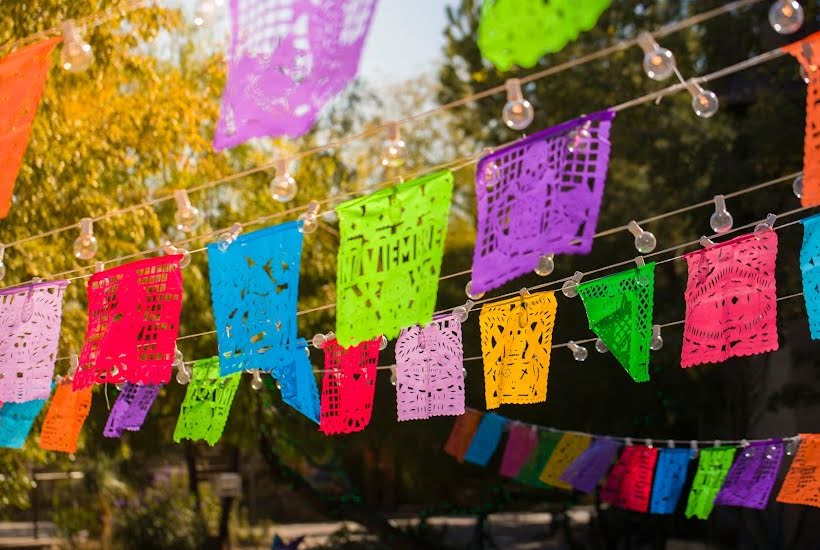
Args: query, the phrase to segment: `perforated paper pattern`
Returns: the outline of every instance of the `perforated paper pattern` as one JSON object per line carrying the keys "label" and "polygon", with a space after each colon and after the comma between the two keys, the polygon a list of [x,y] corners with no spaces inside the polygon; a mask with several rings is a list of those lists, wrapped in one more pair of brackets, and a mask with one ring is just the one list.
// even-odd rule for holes
{"label": "perforated paper pattern", "polygon": [[777,233],[768,230],[759,237],[747,235],[686,255],[689,275],[685,293],[686,309],[681,364],[685,367],[706,363],[717,363],[732,357],[764,353],[777,349],[775,264],[777,253]]}
{"label": "perforated paper pattern", "polygon": [[480,423],[464,456],[464,461],[483,466],[486,466],[499,444],[502,436],[503,430],[507,422],[506,418],[493,413],[487,413],[482,418]]}
{"label": "perforated paper pattern", "polygon": [[303,237],[295,221],[241,235],[222,252],[216,242],[208,245],[211,294],[219,346],[221,374],[225,375],[245,370],[259,370],[272,373],[275,378],[281,378],[285,369],[292,369],[295,363],[304,353],[304,344],[297,343],[297,327],[296,318]]}
{"label": "perforated paper pattern", "polygon": [[326,435],[356,432],[362,430],[370,423],[374,397],[380,339],[370,340],[348,348],[343,349],[335,339],[324,344],[323,349],[325,356],[325,370],[322,387],[320,422],[320,430]]}
{"label": "perforated paper pattern", "polygon": [[504,404],[524,404],[544,402],[546,398],[551,348],[552,335],[556,314],[556,300],[553,292],[541,292],[522,297],[484,304],[480,314],[481,345],[483,357],[486,405],[489,410]]}
{"label": "perforated paper pattern", "polygon": [[88,283],[88,323],[85,342],[79,357],[79,367],[73,380],[74,388],[78,390],[99,383],[163,384],[169,382],[179,324],[183,291],[182,275],[179,265],[182,255],[172,255],[136,261],[93,274]]}
{"label": "perforated paper pattern", "polygon": [[43,407],[47,399],[38,399],[20,403],[3,403],[0,407],[0,447],[17,449],[22,448],[31,430],[33,424]]}
{"label": "perforated paper pattern", "polygon": [[465,397],[464,386],[462,337],[461,323],[452,315],[438,316],[427,326],[416,325],[402,331],[396,343],[396,374],[397,412],[399,421],[425,419],[435,416],[454,416],[463,414]]}
{"label": "perforated paper pattern", "polygon": [[136,431],[140,430],[151,407],[161,388],[160,384],[153,384],[142,386],[126,383],[111,409],[103,432],[105,437],[112,438],[118,438],[126,431]]}
{"label": "perforated paper pattern", "polygon": [[713,509],[716,497],[722,486],[732,464],[736,449],[732,447],[720,447],[700,450],[698,466],[689,494],[685,514],[687,518],[696,517],[700,519],[707,519]]}
{"label": "perforated paper pattern", "polygon": [[816,215],[801,221],[804,229],[803,241],[800,254],[800,264],[805,305],[808,316],[811,338],[820,340],[820,215]]}
{"label": "perforated paper pattern", "polygon": [[[603,111],[563,123],[536,133],[483,157],[478,163],[476,175],[477,232],[472,269],[472,288],[474,292],[490,291],[513,279],[533,272],[541,256],[548,254],[585,254],[590,252],[603,194],[610,152],[609,134],[614,111]],[[579,131],[585,127],[590,134],[572,153],[569,149]]]}
{"label": "perforated paper pattern", "polygon": [[32,284],[0,290],[0,402],[12,402],[19,403],[35,400],[45,399],[50,395],[61,326],[62,304],[67,281],[57,281]]}
{"label": "perforated paper pattern", "polygon": [[220,377],[219,357],[196,360],[192,366],[192,373],[180,411],[173,437],[175,442],[179,442],[183,439],[203,440],[212,446],[218,442],[224,430],[241,377],[240,373]]}
{"label": "perforated paper pattern", "polygon": [[24,47],[0,59],[0,219],[5,218],[10,210],[15,181],[27,148],[34,118],[44,90],[53,48],[60,42],[62,38],[52,38]]}
{"label": "perforated paper pattern", "polygon": [[348,346],[383,335],[394,339],[402,328],[430,322],[435,306],[441,264],[447,230],[453,183],[451,171],[440,171],[339,205],[336,210],[339,217],[340,239],[337,267],[337,338],[342,345]]}
{"label": "perforated paper pattern", "polygon": [[507,477],[513,477],[517,476],[523,466],[535,449],[538,442],[538,433],[535,427],[517,423],[512,423],[509,430],[509,434],[502,459],[502,461],[499,471],[500,474]]}
{"label": "perforated paper pattern", "polygon": [[600,481],[607,473],[617,457],[620,446],[616,441],[608,439],[595,439],[585,451],[564,470],[560,477],[561,481],[568,483],[575,489],[585,493],[590,493],[594,491]]}
{"label": "perforated paper pattern", "polygon": [[545,484],[567,490],[572,490],[572,485],[561,480],[560,477],[569,465],[589,447],[591,440],[590,436],[581,434],[564,433],[561,437],[539,476],[540,480]]}
{"label": "perforated paper pattern", "polygon": [[522,467],[515,479],[521,482],[536,487],[545,488],[549,487],[540,480],[540,475],[558,443],[561,437],[560,433],[548,431],[539,433],[538,444],[535,450]]}
{"label": "perforated paper pattern", "polygon": [[307,344],[303,339],[296,343],[302,346],[302,353],[295,353],[295,361],[291,367],[284,369],[279,379],[280,391],[284,402],[295,409],[314,422],[318,424],[320,416],[320,400],[318,388],[312,366],[306,353]]}
{"label": "perforated paper pattern", "polygon": [[800,434],[800,445],[788,471],[777,497],[777,501],[782,503],[799,504],[820,507],[820,434]]}
{"label": "perforated paper pattern", "polygon": [[586,0],[582,2],[567,0],[485,0],[482,5],[477,40],[481,55],[501,71],[506,71],[515,65],[526,68],[532,68],[544,54],[559,51],[569,42],[575,40],[581,31],[589,30],[594,27],[599,17],[609,5],[611,0]]}
{"label": "perforated paper pattern", "polygon": [[460,462],[464,462],[464,458],[483,415],[478,411],[471,409],[467,409],[464,414],[456,418],[449,436],[444,446],[444,452],[448,454]]}
{"label": "perforated paper pattern", "polygon": [[58,385],[48,408],[41,430],[39,445],[42,449],[70,453],[76,453],[79,435],[90,410],[92,398],[91,387],[76,391],[72,387],[71,382],[65,382]]}
{"label": "perforated paper pattern", "polygon": [[618,461],[609,474],[601,491],[600,497],[602,501],[624,509],[646,513],[649,507],[654,469],[658,455],[658,449],[639,445],[625,447]]}
{"label": "perforated paper pattern", "polygon": [[345,87],[357,72],[362,47],[368,31],[376,0],[231,0],[231,43],[229,55],[228,78],[222,97],[221,112],[214,139],[214,149],[219,150],[238,145],[253,137],[282,136],[299,137],[310,129],[322,108]]}
{"label": "perforated paper pattern", "polygon": [[779,472],[780,466],[784,452],[784,446],[782,440],[773,440],[765,442],[756,442],[745,448],[740,448],[728,474],[715,500],[716,505],[736,506],[762,510],[767,507],[771,492]]}
{"label": "perforated paper pattern", "polygon": [[676,448],[666,448],[659,451],[652,491],[650,512],[654,514],[674,514],[687,476],[688,469],[693,453],[692,449]]}

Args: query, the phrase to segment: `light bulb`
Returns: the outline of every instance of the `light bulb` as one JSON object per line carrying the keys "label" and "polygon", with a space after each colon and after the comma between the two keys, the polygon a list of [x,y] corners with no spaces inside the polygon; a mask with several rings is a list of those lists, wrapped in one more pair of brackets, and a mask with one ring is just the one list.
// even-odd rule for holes
{"label": "light bulb", "polygon": [[319,203],[314,200],[308,204],[307,211],[299,216],[299,231],[306,234],[312,234],[318,229],[319,223],[318,217],[319,207]]}
{"label": "light bulb", "polygon": [[796,177],[793,183],[792,188],[793,192],[797,198],[802,198],[803,194],[803,176],[801,175]]}
{"label": "light bulb", "polygon": [[635,247],[640,253],[645,254],[652,252],[656,248],[657,244],[656,238],[651,232],[643,230],[634,219],[627,224],[627,229],[634,237],[634,243]]}
{"label": "light bulb", "polygon": [[175,346],[174,353],[172,361],[172,366],[177,368],[181,367],[184,361],[184,357],[181,351]]}
{"label": "light bulb", "polygon": [[6,274],[6,267],[4,263],[4,261],[5,245],[0,245],[0,280],[3,280]]}
{"label": "light bulb", "polygon": [[263,388],[264,384],[263,380],[261,376],[261,370],[256,370],[253,372],[251,384],[252,389],[257,390],[257,391]]}
{"label": "light bulb", "polygon": [[578,292],[577,288],[582,276],[582,272],[575,272],[575,274],[569,279],[564,282],[561,289],[562,293],[568,298],[573,298],[578,296]]}
{"label": "light bulb", "polygon": [[220,251],[225,252],[229,247],[238,237],[241,233],[243,229],[242,225],[237,222],[232,225],[231,229],[219,235],[217,242],[217,246]]}
{"label": "light bulb", "polygon": [[320,350],[327,342],[329,340],[325,334],[317,334],[313,336],[312,341],[313,346]]}
{"label": "light bulb", "polygon": [[753,232],[756,238],[758,239],[762,238],[764,234],[772,230],[777,218],[778,217],[774,214],[771,213],[767,215],[766,220],[760,223],[756,224]]}
{"label": "light bulb", "polygon": [[592,136],[589,130],[590,123],[588,122],[579,128],[576,128],[569,132],[567,136],[568,143],[567,148],[570,153],[573,153],[577,151],[583,151],[588,144]]}
{"label": "light bulb", "polygon": [[528,127],[534,119],[534,111],[532,105],[523,96],[519,79],[513,78],[506,81],[507,101],[503,108],[502,115],[502,119],[509,128],[515,130],[522,130]]}
{"label": "light bulb", "polygon": [[167,255],[182,255],[182,257],[179,264],[180,268],[185,268],[190,264],[191,260],[191,256],[190,251],[184,248],[178,247],[169,241],[166,240],[162,247],[163,253]]}
{"label": "light bulb", "polygon": [[458,306],[453,309],[453,316],[457,319],[462,323],[466,322],[469,316],[469,312],[470,312],[474,304],[472,300],[468,300],[464,305]]}
{"label": "light bulb", "polygon": [[223,4],[223,0],[200,0],[198,4],[195,12],[193,21],[196,26],[201,26],[212,23],[215,19],[217,10]]}
{"label": "light bulb", "polygon": [[61,63],[63,68],[67,71],[74,73],[78,73],[87,70],[94,60],[93,52],[90,45],[85,41],[73,20],[65,20],[62,26],[63,45],[61,53]]}
{"label": "light bulb", "polygon": [[80,221],[80,236],[73,242],[73,251],[76,258],[84,260],[89,260],[94,257],[98,249],[97,239],[93,236],[93,220],[90,218],[82,218]]}
{"label": "light bulb", "polygon": [[176,381],[181,385],[187,385],[190,381],[190,373],[183,367],[178,370],[176,377]]}
{"label": "light bulb", "polygon": [[555,265],[554,262],[554,254],[550,254],[548,255],[543,255],[539,257],[538,262],[534,270],[537,275],[542,276],[547,276],[551,274],[554,270]]}
{"label": "light bulb", "polygon": [[469,281],[465,287],[465,292],[468,298],[472,300],[480,300],[485,294],[484,292],[480,292],[474,293],[472,290],[472,281]]}
{"label": "light bulb", "polygon": [[733,218],[726,208],[724,195],[717,195],[714,197],[715,207],[715,211],[710,218],[710,226],[715,233],[722,234],[731,230],[733,226]]}
{"label": "light bulb", "polygon": [[384,143],[381,154],[381,164],[386,167],[395,168],[403,166],[406,163],[408,155],[407,145],[400,135],[399,124],[395,122],[391,122],[387,124],[388,138]]}
{"label": "light bulb", "polygon": [[175,215],[175,221],[176,227],[179,231],[190,232],[197,228],[201,221],[200,211],[192,205],[188,196],[187,190],[182,189],[174,190],[174,198],[176,202],[177,209]]}
{"label": "light bulb", "polygon": [[667,79],[674,74],[676,63],[673,53],[669,50],[660,46],[648,32],[642,32],[638,37],[638,43],[644,52],[643,63],[643,70],[652,80],[662,81]]}
{"label": "light bulb", "polygon": [[663,345],[663,339],[661,335],[661,325],[652,325],[652,334],[650,342],[650,350],[657,351],[661,349]]}
{"label": "light bulb", "polygon": [[281,159],[276,162],[276,175],[272,180],[269,187],[270,194],[276,201],[285,202],[291,201],[296,196],[297,190],[297,184],[294,178],[287,172],[287,159]]}
{"label": "light bulb", "polygon": [[692,106],[695,113],[698,117],[705,118],[710,118],[718,111],[719,105],[719,101],[715,93],[708,90],[704,90],[700,85],[693,80],[691,80],[686,83],[687,88],[692,96]]}
{"label": "light bulb", "polygon": [[572,341],[569,341],[567,345],[571,349],[573,354],[573,358],[577,361],[581,362],[585,361],[588,357],[588,350],[584,347],[576,344]]}
{"label": "light bulb", "polygon": [[384,350],[388,347],[389,343],[389,341],[386,336],[383,335],[380,337],[379,350]]}
{"label": "light bulb", "polygon": [[397,384],[397,376],[396,367],[391,365],[390,369],[391,373],[390,380],[391,385],[396,386]]}
{"label": "light bulb", "polygon": [[595,348],[597,352],[603,354],[608,352],[609,350],[605,343],[604,342],[601,338],[597,338],[595,342]]}
{"label": "light bulb", "polygon": [[489,192],[493,190],[496,184],[500,181],[501,175],[501,171],[497,163],[493,160],[485,164],[483,168],[484,181],[486,190]]}
{"label": "light bulb", "polygon": [[800,3],[795,0],[777,0],[770,8],[768,16],[770,24],[775,31],[781,34],[791,34],[799,30],[804,21],[804,10]]}

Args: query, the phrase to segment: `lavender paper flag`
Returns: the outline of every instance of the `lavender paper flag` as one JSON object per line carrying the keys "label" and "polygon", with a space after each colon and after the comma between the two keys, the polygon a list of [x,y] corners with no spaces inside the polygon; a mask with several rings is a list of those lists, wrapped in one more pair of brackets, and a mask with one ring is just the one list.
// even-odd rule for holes
{"label": "lavender paper flag", "polygon": [[650,512],[654,514],[672,514],[675,510],[685,482],[689,465],[693,455],[693,450],[686,448],[666,448],[660,450],[656,468],[652,490]]}
{"label": "lavender paper flag", "polygon": [[219,150],[238,145],[254,137],[287,135],[295,138],[305,133],[313,124],[320,110],[356,75],[363,45],[377,0],[230,0],[232,38],[229,55],[228,78],[223,94],[220,117],[214,139],[214,149]]}
{"label": "lavender paper flag", "polygon": [[757,509],[763,509],[767,506],[772,489],[778,474],[784,451],[784,445],[782,440],[771,440],[766,442],[757,442],[739,450],[738,454],[715,500],[716,505],[736,506]]}
{"label": "lavender paper flag", "polygon": [[160,384],[139,385],[126,383],[110,411],[104,430],[104,436],[110,438],[119,438],[124,431],[139,431],[146,417],[148,412],[161,388]]}
{"label": "lavender paper flag", "polygon": [[614,111],[602,111],[560,124],[539,132],[486,156],[477,164],[476,195],[478,214],[476,243],[472,271],[472,293],[488,292],[515,278],[533,272],[541,256],[552,254],[587,254],[590,250],[600,208],[610,153],[609,133]]}
{"label": "lavender paper flag", "polygon": [[570,464],[560,477],[561,481],[568,483],[578,490],[585,493],[591,493],[606,474],[617,457],[621,445],[615,441],[608,439],[596,439],[591,444],[577,459]]}

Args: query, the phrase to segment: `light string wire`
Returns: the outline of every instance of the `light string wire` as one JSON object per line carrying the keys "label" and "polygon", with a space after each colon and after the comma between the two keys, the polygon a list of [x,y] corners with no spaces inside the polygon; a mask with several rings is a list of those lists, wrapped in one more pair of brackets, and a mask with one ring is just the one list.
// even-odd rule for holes
{"label": "light string wire", "polygon": [[[618,41],[611,46],[592,53],[518,79],[523,83],[533,82],[623,50],[638,44],[637,38]],[[739,0],[725,5],[658,28],[650,34],[660,37],[688,28],[724,14],[739,10],[760,2],[762,0]],[[419,120],[505,91],[505,85],[502,84],[474,94],[468,95],[460,99],[393,122],[400,125]],[[286,160],[296,160],[342,146],[353,141],[370,137],[385,132],[389,125],[383,124],[368,129],[356,134],[352,134],[331,142],[288,155]],[[201,191],[232,182],[260,172],[268,171],[276,166],[276,161],[265,164],[185,189],[190,193]],[[94,223],[123,214],[129,213],[174,199],[172,193],[121,209],[114,210],[91,218]],[[79,227],[79,222],[6,243],[5,248],[12,248],[31,241],[62,233]],[[130,11],[144,4],[146,0],[141,0],[123,4],[136,4]],[[657,91],[640,103],[658,99]],[[673,93],[680,90],[679,85],[664,89]],[[632,105],[623,104],[616,107],[615,110],[622,110]],[[48,33],[60,29],[49,29]],[[304,209],[307,205],[296,208]],[[110,18],[97,23],[101,24]]]}

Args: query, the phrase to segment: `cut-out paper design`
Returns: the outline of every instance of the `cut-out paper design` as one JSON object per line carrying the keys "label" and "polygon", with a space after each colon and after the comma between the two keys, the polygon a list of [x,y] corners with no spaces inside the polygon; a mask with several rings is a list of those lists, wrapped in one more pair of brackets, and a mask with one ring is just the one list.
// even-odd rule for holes
{"label": "cut-out paper design", "polygon": [[805,305],[808,316],[810,331],[812,339],[820,339],[820,214],[801,220],[804,230],[803,242],[800,254],[800,264]]}
{"label": "cut-out paper design", "polygon": [[10,210],[14,186],[28,144],[34,118],[44,90],[53,48],[60,42],[62,38],[52,38],[22,48],[0,59],[0,219],[5,218]]}
{"label": "cut-out paper design", "polygon": [[76,452],[79,435],[90,410],[92,398],[92,392],[91,387],[75,391],[69,381],[58,384],[48,409],[41,430],[39,445],[42,449],[70,453]]}
{"label": "cut-out paper design", "polygon": [[11,402],[9,403],[3,403],[0,407],[0,447],[17,449],[22,448],[31,430],[33,424],[43,407],[47,399],[43,398],[20,403]]}
{"label": "cut-out paper design", "polygon": [[320,421],[320,430],[327,435],[362,431],[370,422],[373,405],[380,339],[378,338],[347,348],[342,348],[336,339],[330,340],[322,346],[325,356],[325,370],[322,387]]}
{"label": "cut-out paper design", "polygon": [[560,477],[561,481],[568,483],[575,489],[585,493],[590,493],[595,490],[598,484],[604,477],[616,459],[621,445],[615,440],[605,439],[595,439],[585,451],[574,461],[570,464]]}
{"label": "cut-out paper design", "polygon": [[126,383],[111,409],[103,432],[105,437],[112,438],[118,438],[126,431],[139,431],[161,388],[160,384],[151,384],[142,386]]}
{"label": "cut-out paper design", "polygon": [[589,447],[591,440],[590,436],[583,434],[565,433],[558,442],[549,459],[545,465],[539,477],[542,482],[551,486],[567,490],[572,490],[572,485],[561,480],[560,476],[573,461],[577,458]]}
{"label": "cut-out paper design", "polygon": [[61,326],[62,304],[67,281],[55,281],[30,284],[0,290],[0,402],[22,403],[34,400],[47,399],[51,392],[52,382]]}
{"label": "cut-out paper design", "polygon": [[782,440],[772,440],[765,442],[756,442],[738,450],[738,454],[715,500],[715,505],[736,506],[762,510],[767,506],[771,492],[779,472],[780,466],[784,452],[784,446]]}
{"label": "cut-out paper design", "polygon": [[509,434],[502,459],[502,461],[499,471],[500,474],[507,477],[516,477],[535,449],[538,442],[538,432],[535,427],[514,422],[510,424]]}
{"label": "cut-out paper design", "polygon": [[686,255],[689,276],[685,293],[686,310],[681,363],[682,367],[721,362],[731,357],[745,356],[772,351],[778,349],[775,271],[778,238],[774,231],[766,231],[759,236],[746,235]]}
{"label": "cut-out paper design", "polygon": [[654,469],[658,455],[658,449],[641,445],[634,445],[625,447],[618,461],[609,474],[601,491],[601,500],[619,508],[646,513],[649,508]]}
{"label": "cut-out paper design", "polygon": [[800,434],[800,445],[786,476],[776,500],[781,503],[798,504],[820,507],[820,434]]}
{"label": "cut-out paper design", "polygon": [[195,361],[192,367],[192,373],[181,408],[180,413],[173,436],[175,443],[187,438],[194,441],[203,440],[212,446],[218,442],[224,430],[237,389],[241,379],[241,373],[220,377],[219,356]]}
{"label": "cut-out paper design", "polygon": [[816,32],[807,37],[783,48],[783,50],[795,57],[803,68],[809,80],[807,88],[806,121],[804,144],[804,156],[803,187],[801,202],[804,207],[820,205],[820,60],[820,32]]}
{"label": "cut-out paper design", "polygon": [[581,284],[577,288],[586,309],[590,328],[606,345],[609,350],[636,382],[644,382],[649,380],[649,361],[652,326],[654,294],[654,262],[640,267]]}
{"label": "cut-out paper design", "polygon": [[604,111],[579,118],[533,134],[482,158],[478,163],[476,181],[477,231],[472,270],[472,291],[476,293],[490,291],[513,279],[533,272],[541,256],[552,254],[585,254],[590,252],[603,194],[610,152],[609,133],[614,112]]}
{"label": "cut-out paper design", "polygon": [[526,404],[544,402],[546,398],[553,328],[556,315],[556,300],[553,292],[541,292],[483,305],[480,315],[481,346],[483,356],[486,406],[489,410],[504,404]]}
{"label": "cut-out paper design", "polygon": [[397,411],[399,421],[425,419],[435,416],[455,416],[463,414],[465,397],[464,384],[462,334],[460,321],[453,315],[437,316],[427,327],[417,325],[402,331],[396,343],[396,377]]}
{"label": "cut-out paper design", "polygon": [[485,0],[482,6],[478,30],[478,45],[483,57],[488,60],[500,71],[506,71],[515,66],[531,69],[546,54],[560,51],[568,43],[576,39],[580,32],[592,29],[603,12],[612,0],[586,0],[582,2],[572,2],[565,0]]}
{"label": "cut-out paper design", "polygon": [[687,518],[697,517],[704,520],[708,518],[714,506],[716,496],[720,490],[732,464],[736,449],[732,447],[703,448],[699,454],[698,467],[689,494],[685,514]]}
{"label": "cut-out paper design", "polygon": [[520,470],[515,479],[523,483],[536,487],[545,488],[549,487],[540,480],[540,475],[558,443],[561,438],[561,433],[549,431],[539,433],[537,446]]}
{"label": "cut-out paper design", "polygon": [[79,357],[79,366],[73,380],[73,388],[77,390],[103,383],[164,384],[169,381],[178,333],[183,291],[182,275],[179,264],[182,255],[171,255],[140,260],[96,273],[88,281],[88,324],[85,342]]}
{"label": "cut-out paper design", "polygon": [[483,466],[486,466],[499,444],[507,419],[496,414],[492,413],[487,413],[483,417],[464,456],[464,461]]}
{"label": "cut-out paper design", "polygon": [[320,3],[304,0],[230,0],[232,38],[229,54],[228,79],[223,93],[220,117],[214,139],[214,148],[218,150],[238,145],[253,137],[282,136],[299,137],[310,129],[322,108],[345,87],[357,73],[360,55],[370,24],[376,0],[325,0]]}
{"label": "cut-out paper design", "polygon": [[471,409],[467,409],[464,414],[455,419],[451,432],[444,446],[444,452],[455,458],[457,461],[462,462],[480,422],[483,415],[481,412]]}
{"label": "cut-out paper design", "polygon": [[686,448],[666,448],[659,451],[652,492],[650,512],[654,514],[673,514],[677,506],[687,475],[689,464],[693,455],[693,450]]}
{"label": "cut-out paper design", "polygon": [[314,422],[318,424],[320,417],[320,400],[318,388],[312,366],[306,353],[306,346],[302,352],[295,355],[295,361],[292,367],[284,370],[279,379],[280,391],[284,402]]}
{"label": "cut-out paper design", "polygon": [[348,346],[383,335],[391,339],[397,336],[402,328],[430,322],[435,306],[441,264],[447,230],[454,175],[449,171],[439,171],[339,205],[336,210],[339,216],[340,242],[338,254],[337,293],[337,324],[336,337],[341,345]]}
{"label": "cut-out paper design", "polygon": [[272,373],[275,379],[281,378],[285,370],[294,368],[294,362],[305,355],[305,341],[297,341],[297,326],[296,317],[303,236],[299,229],[298,222],[294,221],[241,235],[226,247],[221,243],[210,243],[208,247],[211,292],[220,356],[221,375],[226,375],[245,370],[259,370]]}

